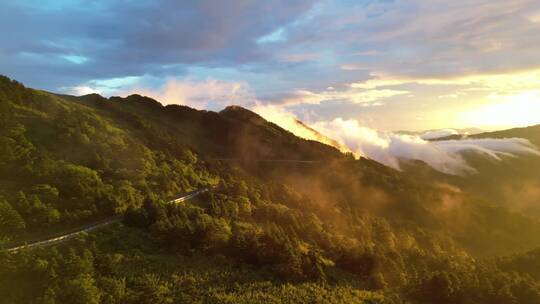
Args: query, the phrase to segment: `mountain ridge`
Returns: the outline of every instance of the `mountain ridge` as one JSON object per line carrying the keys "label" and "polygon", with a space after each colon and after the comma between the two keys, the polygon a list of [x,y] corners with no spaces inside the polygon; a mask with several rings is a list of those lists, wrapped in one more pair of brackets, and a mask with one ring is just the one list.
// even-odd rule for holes
{"label": "mountain ridge", "polygon": [[[536,257],[536,251],[520,254],[540,246],[540,217],[511,210],[508,206],[491,203],[482,192],[474,193],[442,174],[401,172],[365,158],[355,159],[330,146],[300,138],[245,109],[230,108],[222,113],[195,110],[181,105],[162,105],[156,101],[139,95],[105,98],[98,95],[66,96],[26,88],[21,84],[0,76],[0,244],[70,229],[108,216],[123,215],[123,221],[47,249],[29,249],[14,253],[0,252],[0,298],[10,303],[58,302],[71,303],[73,299],[105,299],[112,303],[143,303],[151,294],[154,302],[218,302],[225,297],[234,302],[257,295],[263,299],[274,299],[285,290],[299,298],[299,302],[317,302],[322,294],[347,302],[416,303],[460,303],[472,299],[477,303],[505,303],[508,294],[521,302],[540,299],[536,270],[519,268],[521,261]],[[192,201],[171,205],[165,202],[179,194],[201,188],[213,187]],[[318,159],[312,163],[257,162],[262,159]],[[495,264],[489,260],[503,255],[513,255]],[[241,158],[242,162],[219,160],[219,157]],[[432,286],[453,286],[450,291]]]}

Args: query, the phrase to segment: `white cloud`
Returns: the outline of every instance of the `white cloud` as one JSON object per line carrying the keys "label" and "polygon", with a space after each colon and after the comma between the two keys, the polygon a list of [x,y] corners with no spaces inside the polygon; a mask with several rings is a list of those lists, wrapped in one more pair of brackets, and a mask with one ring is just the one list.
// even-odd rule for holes
{"label": "white cloud", "polygon": [[256,99],[255,95],[247,83],[243,82],[223,81],[213,79],[201,80],[181,79],[183,80],[171,79],[157,89],[137,88],[128,89],[121,94],[124,95],[133,94],[135,93],[148,96],[157,100],[165,104],[181,104],[200,109],[220,110],[229,105],[239,104],[248,107],[256,104]]}
{"label": "white cloud", "polygon": [[479,153],[498,160],[502,155],[511,156],[519,154],[532,154],[540,156],[540,152],[527,140],[518,138],[502,139],[472,139],[429,142],[416,135],[405,135],[388,132],[381,132],[363,126],[356,120],[345,120],[338,118],[331,121],[314,123],[314,128],[344,144],[358,155],[367,157],[394,168],[400,169],[400,159],[421,160],[425,162],[433,168],[439,171],[450,174],[462,174],[476,172],[462,157],[461,153],[467,151]]}
{"label": "white cloud", "polygon": [[332,87],[330,87],[325,90],[320,92],[314,92],[307,90],[298,90],[281,100],[281,104],[291,106],[291,105],[308,104],[320,104],[324,102],[330,102],[334,101],[341,102],[359,104],[365,106],[376,106],[381,105],[384,99],[396,96],[409,94],[410,92],[405,90],[385,89],[358,89],[353,87],[349,87],[343,90],[337,90]]}
{"label": "white cloud", "polygon": [[511,71],[487,74],[478,74],[448,77],[410,77],[390,74],[382,72],[374,72],[370,74],[371,78],[367,80],[353,83],[349,86],[353,88],[366,89],[375,89],[393,86],[398,86],[408,84],[431,85],[460,86],[468,86],[467,90],[481,88],[490,91],[506,91],[521,90],[534,87],[540,84],[540,69],[534,67],[533,69],[518,71]]}
{"label": "white cloud", "polygon": [[87,62],[88,62],[88,58],[84,56],[79,55],[75,55],[69,54],[71,55],[61,55],[61,59],[62,58],[69,62],[76,64],[83,64]]}
{"label": "white cloud", "polygon": [[505,138],[501,139],[489,138],[483,138],[481,139],[474,139],[452,140],[432,142],[433,144],[451,153],[460,153],[466,151],[472,151],[486,155],[498,160],[500,159],[500,156],[513,156],[523,154],[531,154],[540,156],[539,150],[527,140],[522,138]]}
{"label": "white cloud", "polygon": [[459,133],[458,131],[451,129],[443,129],[439,130],[434,130],[425,132],[419,136],[425,140],[435,139],[449,136],[454,135],[458,135]]}
{"label": "white cloud", "polygon": [[411,159],[422,160],[432,167],[442,172],[453,174],[460,174],[472,172],[474,171],[463,159],[459,154],[449,152],[415,135],[402,135],[389,132],[382,132],[363,126],[355,119],[346,120],[337,118],[331,121],[319,122],[312,124],[314,128],[346,145],[352,151],[358,156],[363,156],[374,160],[396,169],[400,169],[400,159]]}
{"label": "white cloud", "polygon": [[83,86],[64,87],[60,88],[60,91],[73,95],[78,96],[86,95],[95,93],[96,94],[101,94],[103,93],[99,90],[95,88],[88,86],[81,85]]}
{"label": "white cloud", "polygon": [[348,71],[352,71],[365,69],[361,64],[351,63],[347,63],[349,64],[344,64],[340,65],[340,69],[343,70]]}
{"label": "white cloud", "polygon": [[80,85],[71,87],[63,87],[59,88],[60,91],[69,94],[78,95],[76,96],[84,95],[92,93],[102,94],[108,96],[118,93],[122,88],[134,86],[136,84],[142,79],[142,77],[136,76],[128,76],[124,77],[111,78],[103,79],[99,79],[88,81]]}
{"label": "white cloud", "polygon": [[491,94],[487,97],[490,103],[482,105],[465,112],[460,113],[460,117],[463,122],[470,126],[488,126],[492,128],[496,126],[512,127],[518,125],[532,125],[540,123],[540,90],[536,89],[531,90],[517,91],[515,93],[503,94]]}
{"label": "white cloud", "polygon": [[299,121],[295,115],[285,110],[281,107],[273,105],[265,105],[259,104],[251,109],[265,119],[276,124],[285,129],[302,138],[314,140],[333,146],[339,149],[343,152],[351,152],[347,147],[307,126],[303,123]]}
{"label": "white cloud", "polygon": [[[436,170],[449,174],[469,174],[477,171],[462,158],[462,153],[468,151],[481,154],[499,161],[502,156],[513,156],[521,154],[531,154],[540,156],[540,152],[531,143],[524,139],[515,138],[503,139],[468,139],[430,142],[417,135],[407,135],[390,132],[383,132],[361,125],[358,120],[337,118],[330,121],[320,121],[309,124],[313,128],[319,132],[315,132],[296,122],[296,116],[272,105],[272,108],[264,108],[254,109],[262,116],[301,137],[320,141],[327,144],[333,145],[345,152],[352,151],[355,155],[369,158],[396,169],[400,169],[400,160],[419,160],[423,161]],[[455,130],[448,129],[429,133],[428,137],[439,135],[456,134]]]}

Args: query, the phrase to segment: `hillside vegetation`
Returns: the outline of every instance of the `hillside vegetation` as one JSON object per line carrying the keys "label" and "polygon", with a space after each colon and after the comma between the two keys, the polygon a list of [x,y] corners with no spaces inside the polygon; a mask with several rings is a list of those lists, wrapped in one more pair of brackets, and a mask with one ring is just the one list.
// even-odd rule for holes
{"label": "hillside vegetation", "polygon": [[[321,143],[301,139],[243,108],[230,107],[218,113],[174,105],[164,106],[149,98],[136,95],[106,99],[96,94],[79,97],[57,95],[31,89],[4,77],[0,81],[0,241],[3,247],[114,215],[123,215],[122,222],[58,246],[11,252],[0,251],[0,303],[540,303],[539,272],[536,261],[540,244],[540,221],[457,187],[444,177],[424,179],[412,174],[399,172],[367,159],[357,160]],[[169,205],[165,201],[182,193],[210,185],[214,189],[192,201]],[[260,161],[264,160],[314,160],[310,163]]]}

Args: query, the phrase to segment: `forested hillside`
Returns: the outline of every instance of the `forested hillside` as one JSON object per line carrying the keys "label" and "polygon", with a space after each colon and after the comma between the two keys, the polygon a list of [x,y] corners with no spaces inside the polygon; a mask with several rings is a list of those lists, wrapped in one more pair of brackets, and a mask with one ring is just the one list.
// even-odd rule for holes
{"label": "forested hillside", "polygon": [[[0,251],[0,303],[540,303],[540,278],[535,247],[540,246],[540,221],[460,187],[449,177],[426,178],[420,173],[399,172],[367,159],[355,159],[319,142],[303,140],[243,108],[230,107],[218,113],[174,105],[164,106],[150,98],[134,95],[125,98],[90,95],[79,97],[57,95],[28,88],[4,77],[0,78],[0,245],[6,246],[115,215],[122,216],[124,221],[60,245],[12,252]],[[165,201],[182,193],[210,185],[213,189],[193,200],[169,205]],[[278,160],[298,160],[311,162],[282,162]]]}

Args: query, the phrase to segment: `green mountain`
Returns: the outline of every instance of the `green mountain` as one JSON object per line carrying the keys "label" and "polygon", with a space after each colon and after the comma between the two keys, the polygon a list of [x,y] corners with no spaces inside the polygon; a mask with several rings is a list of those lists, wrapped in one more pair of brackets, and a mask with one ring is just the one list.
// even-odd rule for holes
{"label": "green mountain", "polygon": [[[304,140],[241,107],[229,107],[218,113],[174,105],[164,106],[152,99],[137,95],[107,98],[98,95],[66,96],[31,89],[4,77],[0,78],[0,243],[4,247],[74,230],[83,225],[116,215],[123,221],[57,245],[10,252],[0,250],[0,303],[539,303],[540,287],[534,259],[540,242],[540,223],[536,217],[518,212],[458,185],[461,180],[424,170],[399,172],[368,159],[355,159],[319,142]],[[195,199],[174,204],[165,203],[171,198],[206,186],[211,190]]]}
{"label": "green mountain", "polygon": [[292,159],[325,159],[343,156],[335,149],[314,141],[301,140],[289,132],[271,123],[267,122],[257,114],[239,107],[231,106],[218,113],[207,111],[199,111],[185,106],[175,105],[163,106],[156,101],[149,98],[137,95],[132,95],[125,98],[114,97],[109,100],[97,95],[89,95],[80,97],[67,96],[70,100],[87,105],[107,115],[113,114],[116,120],[123,121],[126,126],[157,132],[169,137],[171,141],[184,144],[192,149],[216,158],[273,159],[287,158]]}

